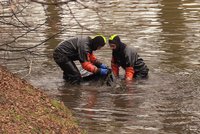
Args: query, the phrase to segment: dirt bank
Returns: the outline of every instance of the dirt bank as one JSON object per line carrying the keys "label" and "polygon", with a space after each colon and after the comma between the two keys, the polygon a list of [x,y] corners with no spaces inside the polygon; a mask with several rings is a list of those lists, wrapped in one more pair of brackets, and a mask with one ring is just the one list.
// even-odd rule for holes
{"label": "dirt bank", "polygon": [[69,110],[65,107],[63,103],[56,100],[50,98],[38,89],[35,88],[29,84],[27,82],[12,74],[4,68],[0,66],[0,133],[43,133],[74,134],[78,134],[82,133],[75,122]]}

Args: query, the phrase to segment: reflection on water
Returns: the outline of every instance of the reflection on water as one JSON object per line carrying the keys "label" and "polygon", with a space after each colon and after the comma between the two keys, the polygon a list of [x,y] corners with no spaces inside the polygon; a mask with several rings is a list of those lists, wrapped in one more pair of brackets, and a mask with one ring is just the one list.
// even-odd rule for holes
{"label": "reflection on water", "polygon": [[183,10],[179,8],[181,5],[181,0],[175,0],[170,2],[164,1],[163,1],[160,3],[164,6],[161,7],[160,15],[162,32],[161,37],[164,41],[162,44],[162,49],[168,53],[171,53],[171,55],[167,58],[171,60],[167,60],[169,61],[164,60],[161,62],[167,62],[167,64],[174,64],[177,66],[187,66],[187,64],[182,64],[184,57],[179,54],[182,50],[187,56],[187,50],[183,50],[182,47],[183,46],[186,44],[184,43],[185,37],[185,33],[187,29],[185,27],[184,23],[185,21],[183,15]]}
{"label": "reflection on water", "polygon": [[53,35],[60,32],[58,31],[61,30],[62,26],[61,28],[61,16],[58,14],[60,14],[59,11],[60,9],[54,5],[50,5],[48,6],[47,6],[45,11],[46,15],[44,15],[48,17],[46,18],[47,22],[47,27],[44,32],[45,32],[45,33],[47,37],[45,38],[50,38],[52,37],[51,41],[46,42],[45,46],[48,46],[46,47],[48,50],[51,49],[55,48],[60,41],[59,41],[56,36],[55,39]]}
{"label": "reflection on water", "polygon": [[[40,56],[34,56],[27,54],[30,61],[18,61],[0,61],[5,64],[14,72],[23,75],[27,74],[28,70],[25,66],[32,60],[32,67],[31,74],[25,78],[34,85],[39,87],[51,96],[54,96],[65,103],[65,105],[72,109],[79,122],[81,127],[85,129],[90,133],[100,134],[127,133],[153,134],[158,133],[200,133],[200,118],[199,114],[200,94],[199,90],[200,84],[200,75],[199,71],[200,59],[200,26],[200,0],[150,0],[146,1],[136,0],[115,1],[98,0],[98,5],[93,1],[88,1],[84,3],[90,7],[95,7],[95,9],[88,9],[74,2],[70,3],[69,6],[63,5],[58,7],[53,5],[48,5],[43,7],[39,5],[32,5],[27,12],[32,12],[34,17],[42,23],[46,20],[46,25],[40,28],[37,33],[28,35],[20,41],[22,45],[33,45],[45,39],[53,36],[53,38],[38,48]],[[75,35],[93,35],[91,31],[102,33],[108,36],[115,33],[120,35],[122,41],[135,48],[143,58],[150,69],[150,75],[148,80],[139,80],[132,83],[121,83],[125,87],[113,89],[105,86],[91,86],[86,84],[78,86],[70,86],[65,83],[62,78],[62,73],[56,65],[50,56],[43,56],[43,54],[52,55],[53,48],[62,40]],[[109,65],[110,61],[111,50],[107,46],[95,53],[102,61]],[[90,31],[84,29],[83,27],[91,28]],[[9,53],[10,56],[16,57],[15,54]],[[120,71],[122,77],[124,72]],[[29,16],[28,20],[33,21]],[[76,21],[80,21],[79,25]]]}

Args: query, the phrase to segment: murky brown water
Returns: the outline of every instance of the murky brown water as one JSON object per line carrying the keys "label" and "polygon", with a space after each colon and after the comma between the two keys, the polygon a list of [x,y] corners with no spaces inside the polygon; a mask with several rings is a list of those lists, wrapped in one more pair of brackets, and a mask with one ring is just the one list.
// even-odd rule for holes
{"label": "murky brown water", "polygon": [[[99,6],[87,1],[86,5],[98,7],[99,13],[97,15],[95,10],[81,9],[76,8],[78,4],[70,4],[70,7],[80,24],[98,33],[102,33],[108,36],[111,34],[119,34],[123,42],[134,47],[143,58],[150,69],[149,79],[136,81],[128,84],[124,84],[124,89],[112,89],[109,87],[102,87],[83,85],[74,87],[66,85],[62,78],[62,73],[53,61],[51,56],[53,48],[62,40],[75,35],[92,35],[91,31],[83,30],[69,14],[70,12],[67,6],[56,7],[51,5],[44,7],[36,4],[27,9],[27,13],[31,13],[32,16],[27,19],[30,21],[47,22],[45,26],[39,28],[38,32],[29,34],[17,43],[24,45],[34,45],[43,40],[64,29],[64,31],[43,45],[37,48],[40,55],[30,55],[29,52],[21,53],[1,53],[2,56],[19,57],[23,54],[28,59],[26,63],[24,59],[12,61],[1,60],[2,63],[10,68],[10,70],[23,76],[34,85],[40,87],[51,96],[55,96],[72,109],[79,122],[81,127],[85,129],[91,134],[130,134],[136,134],[175,133],[179,134],[190,133],[200,133],[200,50],[200,0],[136,0],[114,1],[98,0]],[[110,61],[111,51],[108,47],[104,47],[101,51],[96,52],[97,57],[109,65]],[[26,76],[30,70],[26,67],[31,63],[31,74]],[[123,74],[123,71],[119,73]]]}

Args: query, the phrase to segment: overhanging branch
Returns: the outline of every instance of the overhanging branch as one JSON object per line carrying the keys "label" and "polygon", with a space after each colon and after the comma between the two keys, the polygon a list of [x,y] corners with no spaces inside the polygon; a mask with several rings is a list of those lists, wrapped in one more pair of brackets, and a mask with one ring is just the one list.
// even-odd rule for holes
{"label": "overhanging branch", "polygon": [[45,2],[37,0],[31,0],[31,2],[33,2],[45,5],[57,5],[68,4],[70,2],[75,2],[77,0],[70,0],[57,2]]}

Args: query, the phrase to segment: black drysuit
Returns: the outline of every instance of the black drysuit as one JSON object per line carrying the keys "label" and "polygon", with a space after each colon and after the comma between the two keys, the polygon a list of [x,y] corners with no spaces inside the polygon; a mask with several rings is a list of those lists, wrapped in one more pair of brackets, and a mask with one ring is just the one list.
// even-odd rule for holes
{"label": "black drysuit", "polygon": [[99,66],[101,64],[96,58],[93,54],[93,50],[94,50],[98,49],[92,44],[92,40],[90,37],[78,36],[80,37],[75,37],[64,41],[62,42],[56,47],[54,52],[53,55],[55,61],[60,67],[63,71],[63,78],[68,81],[71,81],[72,85],[74,83],[79,83],[81,79],[81,75],[78,69],[73,61],[77,61],[76,60],[80,61],[81,64],[84,69],[91,72],[96,73],[97,71],[97,67],[95,66]]}
{"label": "black drysuit", "polygon": [[121,44],[120,49],[117,50],[112,52],[112,69],[115,74],[118,75],[119,71],[119,67],[121,66],[126,72],[125,77],[128,77],[130,68],[132,68],[133,71],[134,69],[134,78],[143,78],[147,77],[149,69],[148,68],[141,57],[140,57],[134,49],[130,47],[125,45],[126,44]]}

